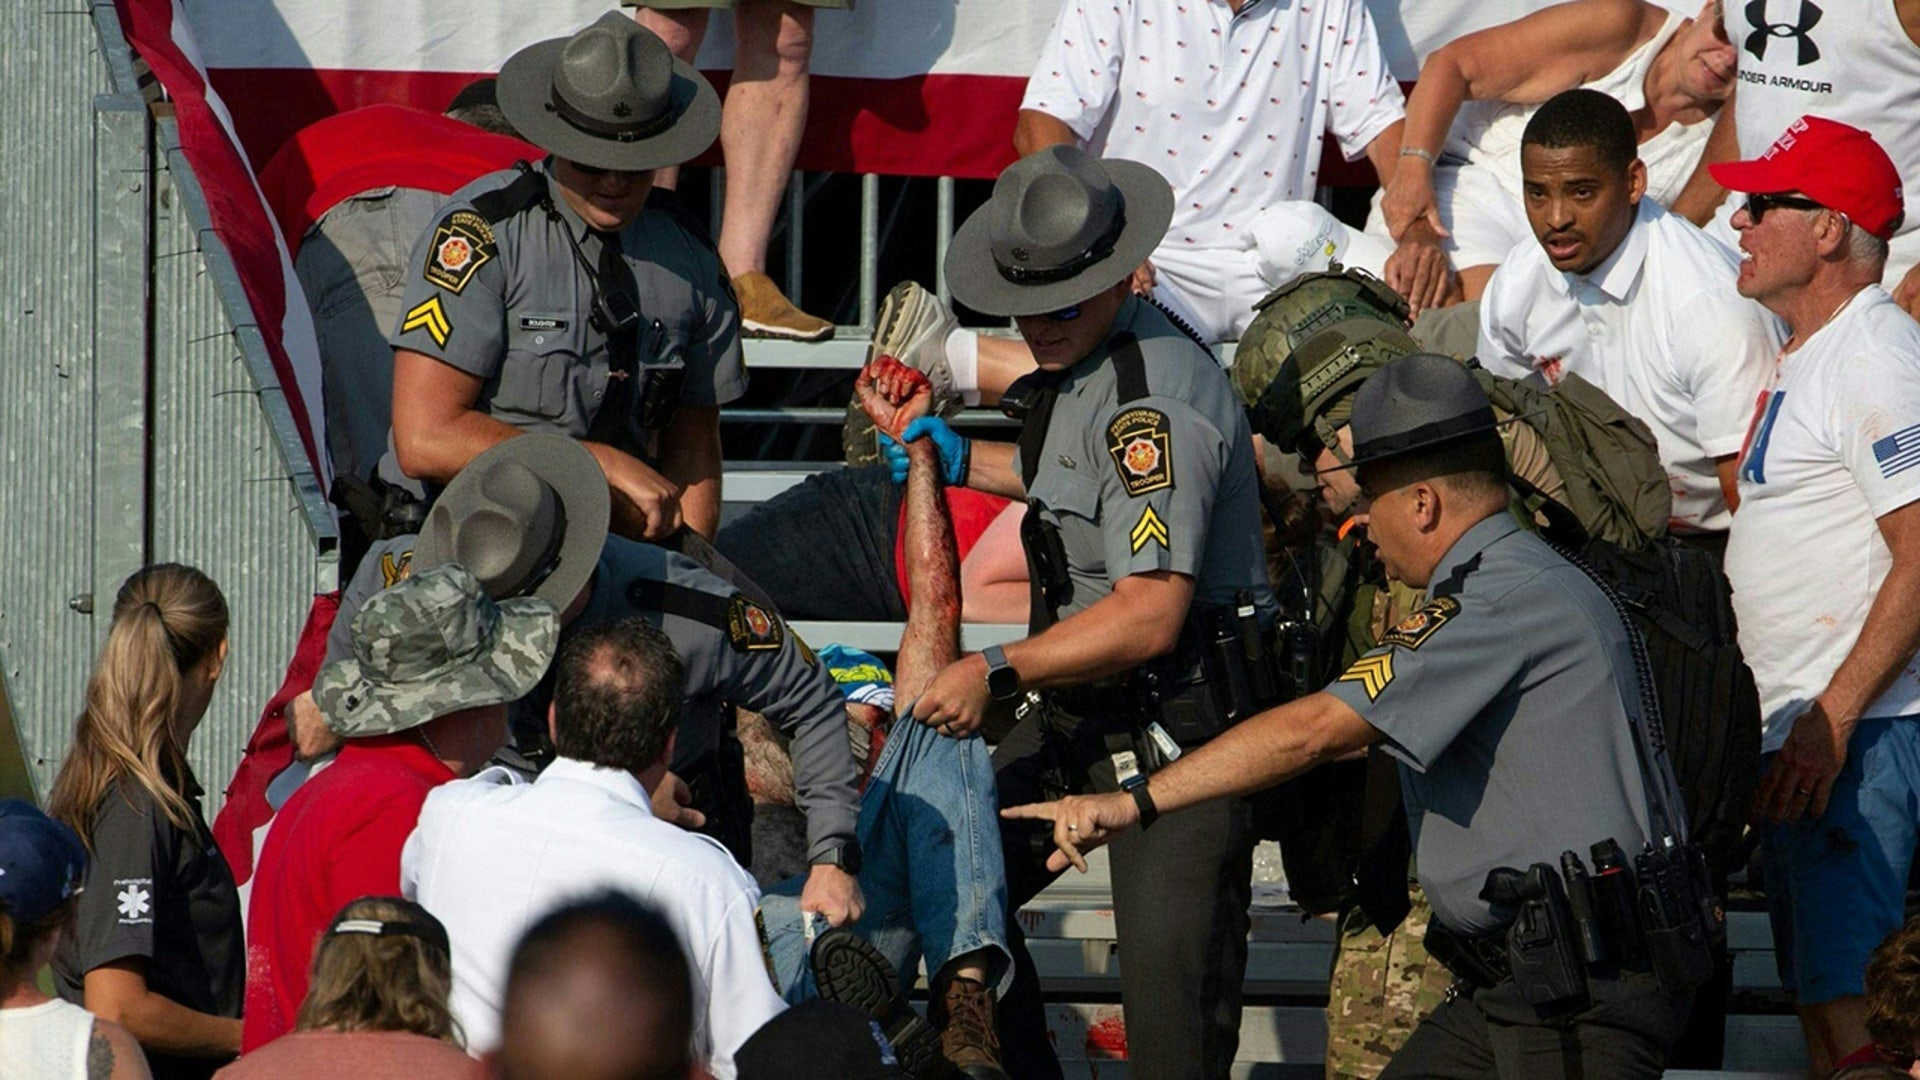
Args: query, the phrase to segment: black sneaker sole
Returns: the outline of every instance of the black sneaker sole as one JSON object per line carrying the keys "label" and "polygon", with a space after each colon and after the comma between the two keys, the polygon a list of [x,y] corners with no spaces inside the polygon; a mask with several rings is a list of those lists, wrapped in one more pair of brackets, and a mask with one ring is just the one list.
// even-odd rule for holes
{"label": "black sneaker sole", "polygon": [[900,1062],[916,1080],[947,1080],[954,1072],[942,1055],[938,1031],[914,1010],[901,990],[895,969],[873,945],[850,930],[838,928],[821,935],[812,947],[811,964],[821,997],[861,1009],[880,1025]]}

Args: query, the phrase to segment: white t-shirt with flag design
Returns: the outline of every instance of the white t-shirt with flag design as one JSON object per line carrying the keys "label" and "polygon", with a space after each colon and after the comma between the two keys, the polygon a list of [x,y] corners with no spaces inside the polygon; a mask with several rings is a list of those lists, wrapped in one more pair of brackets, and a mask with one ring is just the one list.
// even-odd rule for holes
{"label": "white t-shirt with flag design", "polygon": [[[1852,649],[1891,563],[1891,553],[1876,524],[1878,518],[1920,498],[1920,325],[1894,305],[1884,289],[1869,285],[1795,352],[1780,357],[1772,387],[1761,395],[1740,461],[1739,492],[1726,558],[1742,649],[1760,687],[1764,750],[1776,750]],[[1920,715],[1920,672],[1911,661],[1865,715],[1879,717]]]}

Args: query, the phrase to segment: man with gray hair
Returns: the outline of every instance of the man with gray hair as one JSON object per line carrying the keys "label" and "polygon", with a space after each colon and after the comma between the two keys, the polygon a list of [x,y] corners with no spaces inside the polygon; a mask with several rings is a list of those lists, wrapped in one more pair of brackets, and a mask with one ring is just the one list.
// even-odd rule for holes
{"label": "man with gray hair", "polygon": [[1870,950],[1903,922],[1905,887],[1917,836],[1911,806],[1920,793],[1920,673],[1912,666],[1920,634],[1920,464],[1920,329],[1878,284],[1904,211],[1898,174],[1886,151],[1865,131],[1819,117],[1799,118],[1758,160],[1712,165],[1713,179],[1746,198],[1732,219],[1743,255],[1737,288],[1781,317],[1791,329],[1769,390],[1761,397],[1737,468],[1741,509],[1734,520],[1726,562],[1744,652],[1761,694],[1766,772],[1756,802],[1767,857],[1770,906],[1783,982],[1795,991],[1815,1075],[1867,1040],[1862,977]]}

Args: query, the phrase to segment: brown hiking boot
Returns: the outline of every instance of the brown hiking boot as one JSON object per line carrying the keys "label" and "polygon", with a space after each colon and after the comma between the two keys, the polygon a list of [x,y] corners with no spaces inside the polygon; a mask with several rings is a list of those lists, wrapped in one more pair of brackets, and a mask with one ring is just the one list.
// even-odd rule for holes
{"label": "brown hiking boot", "polygon": [[831,322],[803,311],[790,301],[768,275],[757,270],[731,279],[739,303],[743,334],[748,337],[781,339],[808,342],[824,341],[832,337],[835,329]]}
{"label": "brown hiking boot", "polygon": [[946,982],[942,996],[934,1007],[936,1025],[940,1028],[941,1051],[960,1076],[972,1080],[1009,1080],[1000,1065],[999,1045],[995,1023],[995,999],[985,985],[973,979],[955,976]]}

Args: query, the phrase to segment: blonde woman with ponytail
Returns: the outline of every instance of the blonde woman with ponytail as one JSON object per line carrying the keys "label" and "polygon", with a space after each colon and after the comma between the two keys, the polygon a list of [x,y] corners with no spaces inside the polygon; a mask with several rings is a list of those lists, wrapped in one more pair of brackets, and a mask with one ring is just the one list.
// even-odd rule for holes
{"label": "blonde woman with ponytail", "polygon": [[199,802],[201,790],[187,761],[188,740],[204,715],[227,658],[228,611],[221,591],[204,573],[182,564],[158,564],[134,573],[116,597],[109,634],[89,682],[69,753],[49,797],[49,812],[78,832],[92,854],[74,933],[64,938],[54,962],[60,996],[129,1029],[145,1049],[155,1080],[204,1079],[239,1050],[245,966],[239,898],[233,878],[208,829]]}

